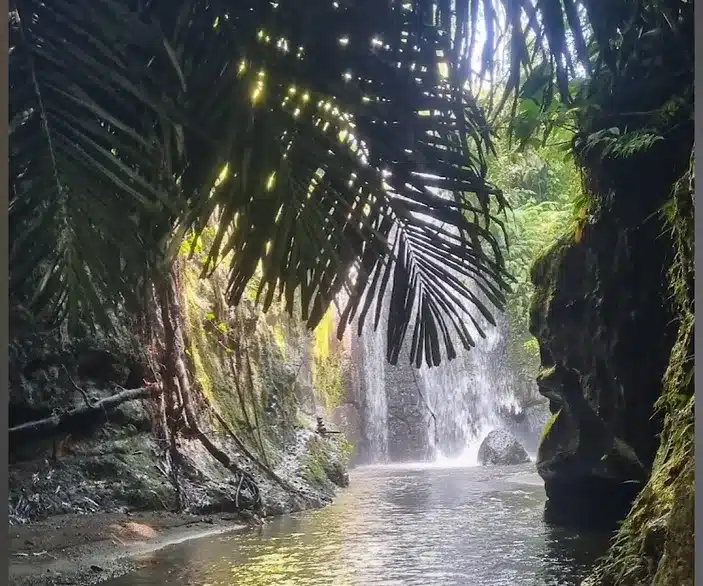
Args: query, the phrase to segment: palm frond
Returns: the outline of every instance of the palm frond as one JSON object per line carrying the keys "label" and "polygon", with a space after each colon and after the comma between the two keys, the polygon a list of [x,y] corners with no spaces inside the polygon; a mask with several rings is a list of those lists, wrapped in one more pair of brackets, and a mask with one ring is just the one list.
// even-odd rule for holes
{"label": "palm frond", "polygon": [[[60,319],[83,312],[104,321],[106,304],[122,303],[147,266],[148,256],[157,248],[154,236],[143,229],[148,214],[161,214],[168,202],[168,186],[159,181],[162,155],[160,138],[149,134],[150,126],[139,122],[156,116],[162,97],[148,90],[148,73],[135,50],[149,41],[151,31],[116,3],[85,1],[47,3],[31,0],[14,2],[10,28],[10,168],[11,172],[10,243],[11,290],[26,289],[27,283],[38,284],[31,293],[39,308]],[[114,25],[122,20],[120,30]]]}
{"label": "palm frond", "polygon": [[[602,44],[623,21],[626,2],[594,0],[416,0],[379,2],[368,0],[209,0],[15,0],[10,60],[12,277],[15,283],[38,282],[36,301],[59,317],[78,308],[97,312],[104,303],[122,303],[139,281],[178,248],[181,236],[192,229],[197,235],[215,218],[218,228],[203,271],[206,275],[225,258],[229,264],[228,300],[236,304],[259,266],[263,270],[259,294],[265,308],[279,295],[293,312],[295,292],[301,292],[304,319],[314,327],[341,290],[349,292],[341,328],[356,318],[362,326],[374,302],[376,324],[386,290],[390,287],[388,360],[396,361],[410,324],[415,323],[410,359],[438,364],[442,342],[451,358],[455,338],[468,349],[473,342],[465,325],[502,307],[507,277],[496,232],[505,203],[501,193],[487,179],[486,155],[492,150],[490,123],[477,99],[487,104],[491,120],[540,67],[544,100],[558,90],[567,96],[576,61],[591,65],[593,39]],[[505,72],[505,96],[486,96],[482,84],[498,71]],[[590,40],[583,32],[583,20],[605,11]],[[476,290],[494,306],[485,308]]]}
{"label": "palm frond", "polygon": [[[206,51],[202,47],[203,30],[188,21],[169,40],[178,55],[227,55],[226,59],[211,61],[212,71],[183,59],[179,64],[190,101],[188,117],[201,132],[199,136],[186,131],[186,149],[205,162],[190,161],[182,176],[183,190],[191,195],[188,222],[202,230],[213,212],[217,212],[218,230],[204,274],[225,256],[230,256],[229,300],[236,304],[260,263],[263,271],[259,292],[266,308],[278,294],[292,312],[295,291],[301,291],[303,316],[313,328],[342,289],[350,292],[340,328],[358,316],[362,326],[369,308],[357,312],[362,299],[375,299],[379,313],[385,288],[392,282],[387,358],[395,363],[409,324],[415,321],[424,328],[411,348],[411,359],[423,356],[433,365],[440,360],[436,333],[451,324],[467,348],[472,344],[464,325],[477,303],[468,282],[482,279],[499,308],[506,279],[500,249],[489,228],[503,204],[501,193],[487,182],[485,153],[491,147],[487,123],[467,89],[453,84],[452,39],[428,4],[418,3],[414,10],[399,5],[375,6],[374,19],[368,19],[371,3],[244,3],[212,2],[205,17],[195,2],[191,12],[209,26]],[[214,160],[228,167],[227,177],[211,191]],[[443,335],[450,357],[454,354],[449,337]]]}

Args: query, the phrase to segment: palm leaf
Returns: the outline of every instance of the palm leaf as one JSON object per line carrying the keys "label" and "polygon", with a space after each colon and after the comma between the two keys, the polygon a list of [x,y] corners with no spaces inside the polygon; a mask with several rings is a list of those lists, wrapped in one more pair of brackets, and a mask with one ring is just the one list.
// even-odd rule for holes
{"label": "palm leaf", "polygon": [[[133,47],[143,46],[151,32],[117,4],[79,0],[46,4],[32,0],[20,0],[14,3],[10,31],[10,158],[11,180],[10,215],[11,247],[11,289],[26,289],[27,282],[39,284],[31,294],[40,309],[50,307],[56,317],[84,312],[104,321],[106,305],[124,302],[135,280],[143,276],[149,253],[157,248],[154,240],[140,225],[149,213],[160,213],[168,202],[167,191],[157,180],[162,146],[149,135],[147,125],[136,125],[136,113],[148,116],[160,107],[159,96],[147,89],[148,78]],[[124,30],[116,32],[114,23],[122,19]]]}
{"label": "palm leaf", "polygon": [[[446,272],[445,263],[466,269],[452,286],[465,293],[476,272],[498,289],[505,283],[499,248],[488,227],[502,204],[502,195],[486,181],[485,149],[490,148],[487,125],[469,92],[451,83],[451,39],[442,28],[442,14],[435,16],[420,2],[413,11],[392,5],[375,8],[374,20],[366,18],[371,3],[237,3],[209,4],[208,55],[224,54],[228,58],[211,64],[218,83],[203,68],[180,64],[190,96],[203,96],[207,103],[193,101],[189,116],[204,133],[190,142],[190,152],[228,165],[229,176],[212,191],[197,190],[211,168],[194,162],[182,175],[183,190],[197,195],[191,199],[190,222],[202,228],[203,213],[217,210],[219,227],[204,274],[212,270],[222,256],[231,254],[228,295],[235,304],[260,265],[263,273],[259,291],[267,306],[277,289],[293,311],[293,290],[301,291],[303,316],[313,328],[342,289],[350,292],[340,329],[352,319],[362,298],[368,299],[359,317],[362,326],[372,299],[376,298],[378,318],[385,289],[392,280],[388,348],[390,361],[396,361],[409,323],[417,316],[427,326],[410,353],[435,363],[439,358],[436,333],[452,304],[443,288],[428,288],[427,282]],[[172,37],[180,55],[205,54],[199,47],[204,34],[189,24]],[[470,320],[471,296],[463,295],[462,319]],[[453,230],[438,231],[433,221],[438,219]],[[483,275],[485,262],[498,269]],[[442,75],[440,63],[447,67],[448,77]],[[448,197],[438,196],[437,189],[446,190]]]}
{"label": "palm leaf", "polygon": [[[377,325],[383,299],[389,289],[388,359],[396,361],[410,324],[415,323],[410,359],[438,364],[442,343],[453,357],[455,336],[466,349],[474,343],[463,325],[502,307],[508,280],[496,231],[506,202],[487,178],[486,156],[492,150],[490,128],[473,81],[508,67],[507,93],[518,91],[523,75],[538,62],[547,62],[562,91],[569,71],[570,42],[581,56],[584,44],[577,24],[581,3],[555,0],[378,1],[143,0],[15,0],[10,62],[12,274],[15,284],[38,283],[36,302],[61,317],[69,311],[100,311],[100,305],[122,303],[146,272],[156,270],[189,228],[199,235],[212,220],[218,225],[203,272],[207,274],[225,259],[230,270],[227,291],[230,302],[237,303],[257,270],[262,269],[259,295],[266,308],[278,294],[292,313],[299,292],[303,316],[313,328],[341,290],[349,293],[340,329],[356,318],[363,324],[374,301]],[[489,305],[478,299],[472,282],[481,290]],[[477,54],[484,72],[474,73]]]}

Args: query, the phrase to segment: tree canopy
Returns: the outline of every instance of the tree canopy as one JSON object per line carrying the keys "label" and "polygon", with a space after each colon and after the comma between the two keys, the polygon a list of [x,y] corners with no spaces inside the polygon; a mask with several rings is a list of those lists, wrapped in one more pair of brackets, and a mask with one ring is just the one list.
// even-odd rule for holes
{"label": "tree canopy", "polygon": [[612,77],[629,74],[624,48],[658,29],[668,39],[693,5],[681,0],[652,1],[635,5],[623,0],[391,0],[384,2],[333,0],[12,0],[10,11],[10,186],[11,296],[56,319],[89,314],[106,322],[108,308],[138,302],[143,285],[166,271],[187,233],[200,234],[210,222],[217,222],[203,274],[225,259],[229,264],[228,299],[236,304],[258,267],[262,272],[259,294],[265,308],[279,295],[292,311],[295,291],[301,292],[303,318],[314,327],[339,291],[348,291],[341,328],[355,318],[362,325],[372,309],[377,323],[384,289],[391,287],[387,358],[394,363],[407,334],[412,335],[411,359],[435,364],[455,354],[454,339],[467,348],[475,344],[467,328],[477,310],[491,322],[492,307],[484,306],[468,283],[477,284],[497,310],[503,307],[509,279],[495,226],[501,226],[506,201],[487,176],[494,114],[509,106],[511,119],[518,119],[529,96],[542,116],[559,97],[567,109],[575,97],[573,79],[607,69]]}

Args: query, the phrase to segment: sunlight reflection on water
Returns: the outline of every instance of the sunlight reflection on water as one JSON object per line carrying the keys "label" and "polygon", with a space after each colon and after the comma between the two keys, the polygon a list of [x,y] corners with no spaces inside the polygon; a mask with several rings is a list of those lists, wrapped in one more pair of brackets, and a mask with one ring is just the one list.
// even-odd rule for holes
{"label": "sunlight reflection on water", "polygon": [[107,583],[113,586],[141,585],[146,586],[206,586],[324,586],[428,585],[433,586],[575,586],[606,545],[602,536],[582,536],[549,527],[543,521],[544,491],[532,465],[502,468],[463,467],[435,462],[429,465],[371,466],[351,471],[351,488],[341,493],[337,501],[326,509],[271,520],[260,529],[185,543],[156,553],[148,565],[136,573]]}

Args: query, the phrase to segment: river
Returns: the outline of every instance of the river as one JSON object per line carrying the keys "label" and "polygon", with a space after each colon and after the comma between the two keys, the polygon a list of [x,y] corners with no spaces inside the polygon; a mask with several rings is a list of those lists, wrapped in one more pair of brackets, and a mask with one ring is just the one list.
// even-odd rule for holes
{"label": "river", "polygon": [[516,467],[474,468],[427,465],[397,465],[360,468],[352,471],[350,487],[340,493],[335,503],[324,509],[273,519],[260,528],[187,542],[150,554],[138,572],[104,583],[113,586],[401,586],[576,586],[608,544],[604,535],[584,535],[548,526],[543,520],[544,490],[532,464]]}

